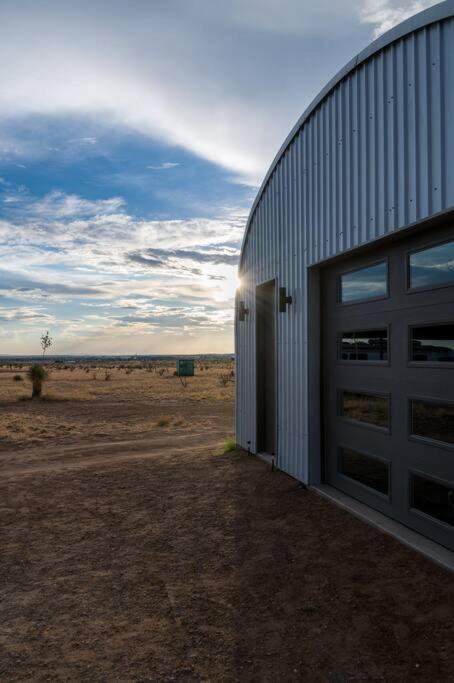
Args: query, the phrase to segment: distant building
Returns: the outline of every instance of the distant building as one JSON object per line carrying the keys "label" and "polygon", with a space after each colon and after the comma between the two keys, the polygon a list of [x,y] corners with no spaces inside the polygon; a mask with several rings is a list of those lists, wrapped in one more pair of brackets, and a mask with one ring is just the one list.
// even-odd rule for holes
{"label": "distant building", "polygon": [[412,17],[381,37],[350,61],[315,99],[288,136],[268,172],[253,205],[244,236],[239,271],[241,282],[236,303],[237,442],[246,449],[273,457],[279,469],[310,485],[327,484],[454,550],[454,1],[448,0]]}

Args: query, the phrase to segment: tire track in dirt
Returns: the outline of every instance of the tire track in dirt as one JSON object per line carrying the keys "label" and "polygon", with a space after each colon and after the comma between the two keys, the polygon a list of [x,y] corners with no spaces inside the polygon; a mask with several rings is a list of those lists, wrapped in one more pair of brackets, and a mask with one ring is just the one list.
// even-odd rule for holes
{"label": "tire track in dirt", "polygon": [[222,434],[212,435],[207,443],[205,432],[193,433],[189,434],[174,435],[152,440],[132,440],[103,442],[98,444],[85,444],[58,446],[55,457],[49,460],[49,453],[43,453],[43,448],[30,451],[27,455],[30,460],[9,466],[8,459],[17,460],[17,453],[9,452],[2,454],[3,467],[0,471],[2,477],[12,477],[30,474],[43,474],[88,468],[88,467],[104,465],[108,466],[127,461],[154,458],[165,455],[183,453],[190,449],[192,453],[203,453],[219,450],[222,443]]}

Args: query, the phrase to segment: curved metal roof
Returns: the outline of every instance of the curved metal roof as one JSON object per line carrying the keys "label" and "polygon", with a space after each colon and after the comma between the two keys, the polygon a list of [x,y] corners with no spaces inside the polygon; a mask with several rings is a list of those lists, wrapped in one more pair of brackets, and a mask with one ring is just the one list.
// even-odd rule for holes
{"label": "curved metal roof", "polygon": [[454,0],[447,0],[431,7],[407,19],[375,40],[348,62],[327,84],[313,100],[298,120],[283,143],[268,170],[252,206],[246,226],[241,249],[239,268],[241,271],[244,253],[250,228],[254,214],[263,193],[277,165],[295,137],[308,119],[328,94],[350,73],[372,56],[394,42],[409,34],[433,23],[452,17],[454,13]]}

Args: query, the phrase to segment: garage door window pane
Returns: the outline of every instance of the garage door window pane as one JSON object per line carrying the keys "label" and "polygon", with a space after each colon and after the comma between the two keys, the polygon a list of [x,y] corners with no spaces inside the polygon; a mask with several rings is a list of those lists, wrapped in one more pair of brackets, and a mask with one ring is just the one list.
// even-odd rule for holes
{"label": "garage door window pane", "polygon": [[415,400],[411,400],[411,414],[412,434],[414,435],[449,444],[454,444],[454,405],[447,405]]}
{"label": "garage door window pane", "polygon": [[347,303],[384,297],[387,295],[388,286],[387,269],[387,261],[382,262],[340,276],[340,299],[342,303]]}
{"label": "garage door window pane", "polygon": [[341,398],[341,415],[350,419],[362,422],[385,428],[389,427],[388,406],[388,398],[380,396],[347,391],[342,391]]}
{"label": "garage door window pane", "polygon": [[380,329],[378,330],[360,330],[352,332],[344,332],[339,335],[338,344],[338,357],[343,360],[366,361],[388,361],[388,333],[387,329]]}
{"label": "garage door window pane", "polygon": [[450,487],[414,474],[412,477],[412,507],[423,512],[428,515],[451,525],[454,526],[454,485]]}
{"label": "garage door window pane", "polygon": [[348,477],[386,495],[389,493],[389,465],[386,463],[374,457],[360,453],[344,447],[341,451],[341,460],[340,464],[341,472]]}
{"label": "garage door window pane", "polygon": [[411,254],[409,259],[410,287],[414,288],[440,286],[447,284],[454,283],[454,240]]}
{"label": "garage door window pane", "polygon": [[418,362],[454,362],[454,323],[452,324],[427,326],[411,328],[411,361]]}

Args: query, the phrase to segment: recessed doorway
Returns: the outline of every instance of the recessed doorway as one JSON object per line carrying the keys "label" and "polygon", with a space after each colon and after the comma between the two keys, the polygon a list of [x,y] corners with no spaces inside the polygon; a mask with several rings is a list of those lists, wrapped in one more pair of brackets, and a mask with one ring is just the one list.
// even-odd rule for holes
{"label": "recessed doorway", "polygon": [[257,411],[257,452],[262,452],[274,456],[276,452],[276,294],[275,279],[256,287],[256,389]]}

